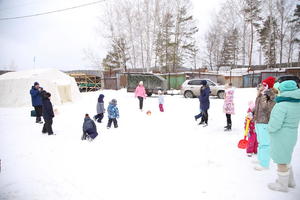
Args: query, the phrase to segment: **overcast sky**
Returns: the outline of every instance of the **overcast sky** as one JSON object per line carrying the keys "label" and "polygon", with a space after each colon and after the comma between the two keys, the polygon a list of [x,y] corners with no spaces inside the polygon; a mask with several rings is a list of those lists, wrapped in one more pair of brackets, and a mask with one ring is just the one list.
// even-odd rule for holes
{"label": "overcast sky", "polygon": [[[100,25],[99,18],[105,4],[101,3],[90,6],[54,14],[14,20],[0,21],[0,69],[5,69],[12,68],[16,70],[35,68],[45,68],[52,67],[63,70],[80,69],[84,69],[91,65],[89,61],[84,58],[83,49],[90,48],[99,51],[100,56],[104,56],[106,51],[103,39],[97,33],[96,28]],[[0,0],[0,18],[26,15],[49,11],[79,5],[83,3],[92,2],[96,0]],[[208,26],[211,14],[217,11],[220,5],[224,0],[192,0],[194,7],[194,15],[198,22],[201,37]]]}

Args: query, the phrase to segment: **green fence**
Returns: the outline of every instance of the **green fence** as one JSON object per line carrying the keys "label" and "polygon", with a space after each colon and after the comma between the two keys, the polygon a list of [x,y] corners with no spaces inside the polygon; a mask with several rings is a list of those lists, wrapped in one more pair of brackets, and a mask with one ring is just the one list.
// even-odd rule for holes
{"label": "green fence", "polygon": [[180,88],[182,84],[186,79],[186,75],[184,74],[163,74],[165,75],[161,75],[167,80],[168,89],[180,89]]}

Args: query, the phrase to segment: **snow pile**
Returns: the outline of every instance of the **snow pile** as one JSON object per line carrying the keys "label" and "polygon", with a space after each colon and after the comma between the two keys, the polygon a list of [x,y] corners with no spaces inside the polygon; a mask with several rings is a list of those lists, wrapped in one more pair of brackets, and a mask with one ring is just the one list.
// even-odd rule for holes
{"label": "snow pile", "polygon": [[10,72],[0,76],[0,92],[1,96],[0,101],[0,107],[8,107],[31,106],[31,97],[29,92],[34,82],[39,82],[41,87],[45,90],[51,93],[52,97],[51,96],[52,103],[58,105],[67,102],[71,101],[75,101],[80,95],[75,79],[60,71],[55,69],[37,69],[33,70],[30,70],[14,72]]}

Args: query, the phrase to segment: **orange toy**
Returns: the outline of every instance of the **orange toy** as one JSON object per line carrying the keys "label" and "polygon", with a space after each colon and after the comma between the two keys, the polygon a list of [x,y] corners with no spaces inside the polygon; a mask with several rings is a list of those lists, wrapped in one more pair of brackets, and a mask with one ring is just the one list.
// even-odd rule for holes
{"label": "orange toy", "polygon": [[152,114],[150,110],[145,113],[149,116]]}
{"label": "orange toy", "polygon": [[245,149],[248,147],[248,142],[247,138],[246,140],[247,136],[249,130],[250,120],[247,116],[246,121],[246,125],[244,135],[244,139],[240,140],[238,144],[238,148]]}

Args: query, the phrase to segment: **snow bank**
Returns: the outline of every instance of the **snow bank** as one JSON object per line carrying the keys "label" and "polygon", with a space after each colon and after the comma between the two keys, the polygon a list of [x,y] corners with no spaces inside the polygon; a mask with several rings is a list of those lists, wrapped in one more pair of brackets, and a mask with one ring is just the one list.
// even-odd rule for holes
{"label": "snow bank", "polygon": [[60,71],[55,69],[33,69],[35,70],[30,70],[14,72],[10,72],[0,76],[0,92],[1,96],[0,101],[0,107],[10,107],[31,106],[31,98],[29,92],[34,82],[39,82],[41,87],[45,90],[51,93],[52,97],[51,98],[52,102],[57,105],[67,102],[74,101],[80,96],[79,90],[75,81],[75,79]]}

